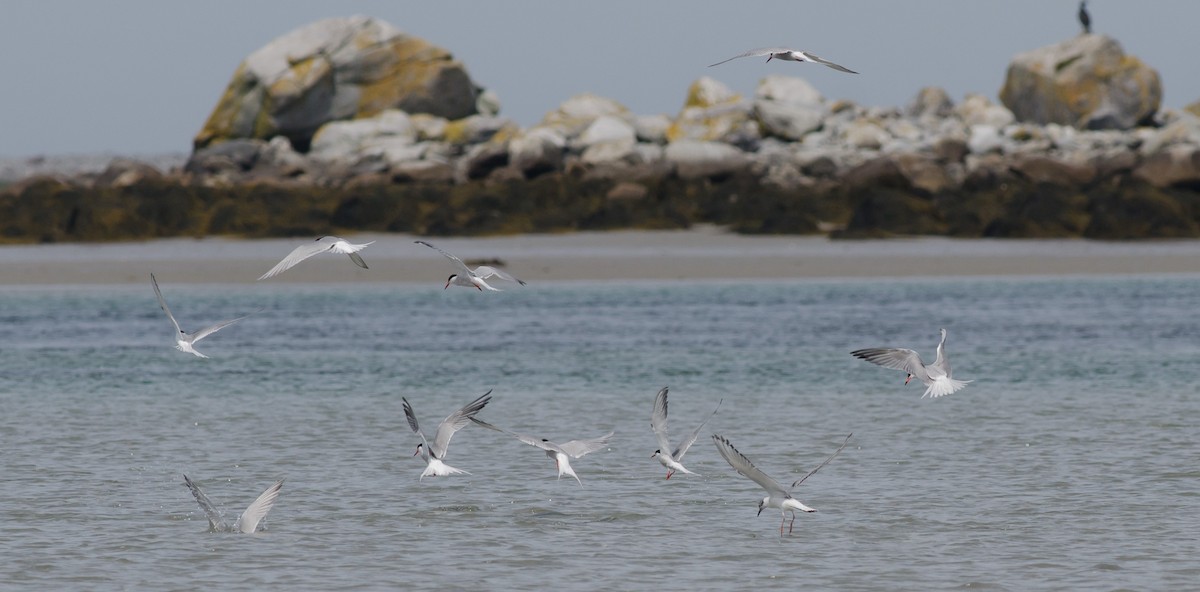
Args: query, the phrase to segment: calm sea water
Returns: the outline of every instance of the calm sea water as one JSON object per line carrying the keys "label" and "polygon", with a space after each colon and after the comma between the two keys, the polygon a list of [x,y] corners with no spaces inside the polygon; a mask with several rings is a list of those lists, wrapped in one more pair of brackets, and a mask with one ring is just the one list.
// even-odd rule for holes
{"label": "calm sea water", "polygon": [[[165,296],[186,329],[261,309],[259,314],[200,343],[208,361],[172,350],[171,329],[148,286],[0,288],[0,587],[58,589],[723,589],[1184,589],[1200,583],[1200,278],[555,284],[488,294],[429,286],[184,286],[159,273]],[[560,440],[617,432],[610,448],[574,462],[583,484],[556,479],[553,464],[540,451],[494,432],[469,427],[455,437],[448,462],[473,475],[418,481],[422,466],[400,405],[406,396],[427,428],[489,388],[495,397],[480,416],[509,429]],[[761,488],[730,470],[707,436],[720,432],[776,479],[791,482],[829,455],[849,431],[855,434],[842,455],[799,488],[796,496],[821,511],[796,517],[794,534],[780,537],[778,511],[754,515]],[[975,381],[956,395],[929,401],[900,374],[849,357],[859,347],[908,346],[930,358],[943,325],[956,377]],[[703,477],[663,478],[648,420],[655,391],[670,385],[672,431],[680,435],[725,400],[686,463]],[[264,531],[252,536],[213,533],[181,481],[186,472],[234,516],[278,477],[288,479]]]}

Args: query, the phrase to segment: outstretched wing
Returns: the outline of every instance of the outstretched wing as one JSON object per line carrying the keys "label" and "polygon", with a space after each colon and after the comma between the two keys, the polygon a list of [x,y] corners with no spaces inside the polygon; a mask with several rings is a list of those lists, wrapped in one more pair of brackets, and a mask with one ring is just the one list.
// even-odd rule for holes
{"label": "outstretched wing", "polygon": [[241,515],[235,525],[235,529],[247,534],[253,533],[261,521],[272,508],[278,497],[284,480],[280,479],[261,494],[255,501],[251,503]]}
{"label": "outstretched wing", "polygon": [[842,445],[827,459],[803,477],[795,481],[791,486],[792,490],[804,481],[830,462],[844,449],[853,433],[851,433],[846,438]]}
{"label": "outstretched wing", "polygon": [[482,427],[500,432],[513,437],[526,444],[548,451],[566,453],[566,451],[561,447],[555,443],[545,439],[514,432],[498,427],[472,416],[469,420]]}
{"label": "outstretched wing", "polygon": [[204,493],[187,475],[183,475],[185,483],[201,508],[205,513],[209,523],[210,530],[216,531],[224,528],[224,521],[221,513],[212,502]]}
{"label": "outstretched wing", "polygon": [[711,67],[725,63],[739,58],[763,56],[783,52],[790,51],[790,48],[775,47],[773,48],[764,48],[752,49],[722,61],[710,65],[707,67]]}
{"label": "outstretched wing", "polygon": [[788,495],[780,484],[755,466],[749,459],[734,448],[732,444],[722,436],[714,434],[712,438],[718,451],[734,470],[757,483],[773,496],[778,495]]}
{"label": "outstretched wing", "polygon": [[588,454],[605,448],[614,434],[614,431],[594,439],[584,440],[574,440],[561,444],[560,449],[573,458],[579,458]]}
{"label": "outstretched wing", "polygon": [[208,327],[206,327],[196,332],[193,337],[193,343],[203,339],[209,335],[218,331],[223,328],[238,322],[248,317],[249,315],[220,322]]}
{"label": "outstretched wing", "polygon": [[651,424],[652,429],[659,444],[659,450],[660,454],[670,454],[672,450],[669,442],[667,421],[668,411],[668,398],[667,398],[669,387],[663,387],[656,396],[652,413]]}
{"label": "outstretched wing", "polygon": [[854,74],[859,74],[854,71],[837,64],[821,58],[811,53],[804,51],[805,52],[800,52],[803,56],[813,62],[818,63],[839,71]]}
{"label": "outstretched wing", "polygon": [[297,247],[289,254],[267,272],[257,279],[260,280],[271,278],[287,270],[301,262],[316,255],[331,249],[333,245],[338,239],[325,236],[327,237],[320,237],[314,241]]}
{"label": "outstretched wing", "polygon": [[887,368],[901,370],[906,372],[923,381],[929,379],[925,366],[918,353],[913,350],[904,348],[871,348],[850,352],[853,356],[881,366]]}
{"label": "outstretched wing", "polygon": [[699,433],[704,426],[718,411],[723,400],[722,398],[714,410],[688,437],[681,441],[679,445],[673,453],[673,457],[677,462],[681,462],[687,451],[697,439]]}
{"label": "outstretched wing", "polygon": [[420,429],[417,419],[411,405],[406,398],[402,397],[403,407],[406,418],[409,425],[413,432],[417,434],[428,447],[428,444],[424,435]]}
{"label": "outstretched wing", "polygon": [[169,309],[161,293],[155,277],[153,273],[151,273],[152,283],[160,308],[164,311],[175,328],[177,334],[182,332],[182,331],[174,316]]}
{"label": "outstretched wing", "polygon": [[475,275],[485,280],[494,276],[504,280],[516,282],[522,285],[526,285],[526,282],[498,269],[485,265],[481,265],[474,270]]}
{"label": "outstretched wing", "polygon": [[474,272],[468,268],[464,262],[458,257],[449,253],[422,240],[418,240],[414,243],[423,245],[433,249],[452,261],[462,274],[465,274],[465,277],[470,277],[474,275]]}
{"label": "outstretched wing", "polygon": [[491,398],[489,394],[493,391],[489,389],[486,393],[462,408],[454,412],[441,422],[437,430],[434,440],[430,445],[430,453],[436,458],[443,458],[447,451],[449,443],[454,434],[467,425],[472,417],[486,406]]}
{"label": "outstretched wing", "polygon": [[945,353],[945,344],[947,336],[947,332],[944,328],[940,330],[940,340],[936,350],[936,356],[932,366],[940,369],[947,377],[951,376],[951,366]]}

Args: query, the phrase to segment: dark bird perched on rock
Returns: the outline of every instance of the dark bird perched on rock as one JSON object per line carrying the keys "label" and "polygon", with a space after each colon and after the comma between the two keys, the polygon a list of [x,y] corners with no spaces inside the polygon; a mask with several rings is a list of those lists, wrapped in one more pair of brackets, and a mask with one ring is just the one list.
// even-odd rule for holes
{"label": "dark bird perched on rock", "polygon": [[1086,7],[1086,0],[1081,0],[1078,12],[1078,17],[1079,21],[1082,26],[1084,34],[1091,34],[1091,19]]}

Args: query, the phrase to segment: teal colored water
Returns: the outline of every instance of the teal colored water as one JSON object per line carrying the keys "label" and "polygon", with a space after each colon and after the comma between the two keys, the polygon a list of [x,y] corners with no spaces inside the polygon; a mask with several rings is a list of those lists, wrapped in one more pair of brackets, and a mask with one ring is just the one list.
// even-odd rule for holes
{"label": "teal colored water", "polygon": [[[377,285],[269,286],[172,285],[159,274],[165,297],[186,330],[254,311],[262,311],[198,344],[208,361],[176,351],[150,286],[0,288],[0,558],[2,587],[33,589],[695,589],[1183,589],[1200,582],[1200,315],[1200,278],[552,284],[486,295],[465,289]],[[400,405],[406,396],[427,428],[490,388],[495,398],[479,417],[512,430],[562,441],[616,431],[611,447],[573,462],[584,484],[556,479],[553,463],[539,451],[495,432],[469,427],[455,436],[447,462],[473,475],[417,481],[423,467]],[[797,516],[794,533],[780,537],[778,511],[754,515],[763,491],[724,464],[707,435],[721,433],[773,477],[790,483],[828,456],[849,432],[855,433],[843,453],[795,492],[819,513]],[[909,346],[931,360],[939,327],[947,327],[955,377],[975,381],[957,394],[931,401],[902,375],[852,358],[847,352],[864,347]],[[725,400],[684,463],[703,476],[663,478],[648,421],[655,392],[670,385],[672,431],[681,435]],[[181,480],[186,472],[232,517],[278,477],[288,479],[264,531],[252,536],[213,533]]]}

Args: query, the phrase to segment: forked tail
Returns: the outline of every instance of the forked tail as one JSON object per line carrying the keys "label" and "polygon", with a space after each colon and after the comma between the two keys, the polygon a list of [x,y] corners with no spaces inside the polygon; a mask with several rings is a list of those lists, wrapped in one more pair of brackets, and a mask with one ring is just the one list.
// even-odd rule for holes
{"label": "forked tail", "polygon": [[922,397],[936,398],[954,393],[963,388],[972,381],[957,380],[946,376],[941,376],[934,379],[925,392]]}
{"label": "forked tail", "polygon": [[441,460],[431,457],[425,470],[421,474],[419,479],[423,479],[426,476],[445,476],[465,474],[471,474],[466,471],[460,470],[445,464]]}

